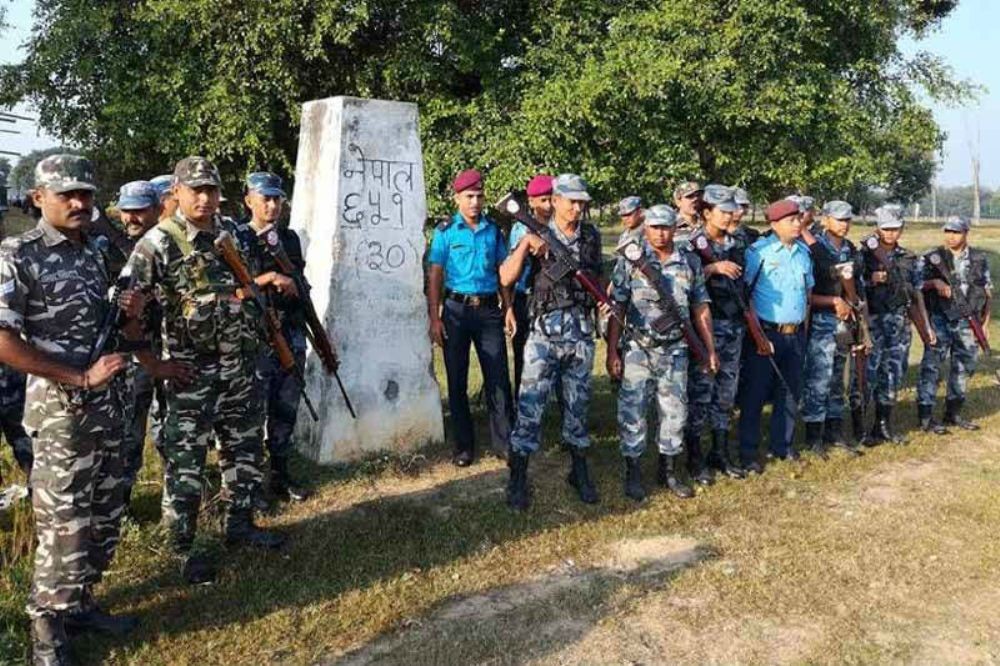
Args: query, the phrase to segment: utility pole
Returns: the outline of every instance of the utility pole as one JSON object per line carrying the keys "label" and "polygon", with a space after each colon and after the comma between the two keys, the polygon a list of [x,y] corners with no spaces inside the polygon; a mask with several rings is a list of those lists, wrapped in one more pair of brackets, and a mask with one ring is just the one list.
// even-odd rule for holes
{"label": "utility pole", "polygon": [[974,146],[970,138],[969,147],[972,168],[973,190],[972,215],[972,224],[978,226],[980,223],[980,169],[981,165],[980,152],[980,129],[977,122],[976,142]]}

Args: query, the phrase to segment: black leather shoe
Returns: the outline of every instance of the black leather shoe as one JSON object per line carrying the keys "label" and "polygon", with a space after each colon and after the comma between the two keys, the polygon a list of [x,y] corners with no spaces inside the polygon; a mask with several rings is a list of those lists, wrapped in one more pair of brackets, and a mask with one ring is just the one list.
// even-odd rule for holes
{"label": "black leather shoe", "polygon": [[510,508],[516,511],[526,511],[529,505],[529,494],[527,473],[529,458],[528,454],[512,453],[509,458],[510,476],[507,489],[507,503]]}
{"label": "black leather shoe", "polygon": [[961,410],[964,403],[964,399],[953,399],[946,402],[946,410],[944,418],[944,424],[957,427],[967,431],[978,431],[980,426],[964,418],[961,414]]}
{"label": "black leather shoe", "polygon": [[762,475],[764,472],[764,466],[758,461],[755,460],[750,462],[743,464],[743,468],[747,471],[748,475],[753,474]]}
{"label": "black leather shoe", "polygon": [[270,481],[270,490],[273,497],[280,501],[302,502],[309,498],[310,493],[293,480],[289,471],[287,457],[272,457],[271,462],[272,471]]}
{"label": "black leather shoe", "polygon": [[584,452],[574,447],[570,450],[571,456],[571,470],[567,478],[567,482],[577,490],[580,500],[585,503],[590,504],[595,504],[599,502],[599,496],[590,478],[588,466]]}
{"label": "black leather shoe", "polygon": [[646,499],[646,492],[642,485],[640,459],[636,457],[634,458],[625,458],[625,465],[624,492],[625,496],[637,502],[640,502]]}
{"label": "black leather shoe", "polygon": [[467,467],[471,465],[473,461],[473,455],[471,451],[463,450],[455,453],[452,459],[453,464],[458,467]]}
{"label": "black leather shoe", "polygon": [[216,577],[216,569],[213,560],[208,556],[204,554],[191,554],[185,560],[182,569],[182,576],[188,585],[201,585],[213,583]]}
{"label": "black leather shoe", "polygon": [[278,549],[285,543],[285,537],[280,534],[260,529],[253,522],[251,511],[247,510],[231,510],[227,512],[225,520],[225,544],[232,546],[247,546],[263,549]]}
{"label": "black leather shoe", "polygon": [[892,415],[893,405],[889,404],[878,404],[876,408],[876,414],[875,431],[878,438],[882,441],[897,444],[905,444],[904,438],[895,434],[892,424]]}
{"label": "black leather shoe", "polygon": [[65,614],[56,614],[33,618],[31,624],[32,658],[31,665],[36,666],[73,666],[74,662],[71,657],[69,640],[66,633],[64,621]]}

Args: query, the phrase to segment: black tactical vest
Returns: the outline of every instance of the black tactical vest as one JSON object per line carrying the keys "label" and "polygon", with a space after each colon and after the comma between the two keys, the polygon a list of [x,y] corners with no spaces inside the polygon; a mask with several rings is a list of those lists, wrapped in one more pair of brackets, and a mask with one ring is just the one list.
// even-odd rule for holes
{"label": "black tactical vest", "polygon": [[924,275],[925,280],[944,279],[942,272],[938,266],[932,259],[932,254],[941,257],[941,261],[947,268],[953,293],[952,299],[945,299],[939,296],[936,290],[929,290],[924,292],[926,304],[929,313],[938,313],[944,315],[950,322],[972,315],[980,316],[989,296],[986,290],[988,267],[987,258],[984,252],[969,247],[969,267],[964,284],[968,286],[967,294],[953,294],[961,290],[962,284],[955,272],[954,254],[944,246],[925,254]]}
{"label": "black tactical vest", "polygon": [[[557,281],[551,280],[545,269],[553,259],[532,257],[530,278],[531,292],[529,304],[531,316],[536,317],[555,310],[567,308],[577,305],[585,306],[591,303],[591,299],[587,293],[574,278],[572,272]],[[579,238],[580,268],[596,277],[600,275],[601,267],[601,241],[600,232],[590,223],[581,223],[578,230]]]}
{"label": "black tactical vest", "polygon": [[910,277],[916,265],[916,256],[907,251],[890,253],[887,282],[877,284],[872,283],[872,273],[884,270],[873,252],[863,242],[861,253],[863,269],[863,277],[869,310],[872,315],[895,313],[909,306],[910,300]]}
{"label": "black tactical vest", "polygon": [[[706,286],[711,300],[710,309],[713,320],[719,319],[732,320],[741,318],[743,313],[737,297],[738,290],[745,289],[742,280],[733,280],[721,274],[715,274],[706,278]],[[693,234],[689,241],[692,247],[691,253],[697,256],[701,256],[695,247],[698,238],[704,236],[709,242],[709,249],[717,261],[731,261],[745,268],[745,258],[746,246],[743,236],[730,236],[734,242],[729,248],[722,250],[705,235],[704,229],[701,228]]]}
{"label": "black tactical vest", "polygon": [[[834,267],[840,263],[840,253],[836,252],[822,242],[817,242],[809,248],[813,260],[814,272],[814,283],[813,293],[818,295],[842,297],[842,285],[839,277]],[[860,262],[855,247],[850,241],[845,239],[844,244],[850,257],[849,261],[855,263],[855,275],[860,274]]]}

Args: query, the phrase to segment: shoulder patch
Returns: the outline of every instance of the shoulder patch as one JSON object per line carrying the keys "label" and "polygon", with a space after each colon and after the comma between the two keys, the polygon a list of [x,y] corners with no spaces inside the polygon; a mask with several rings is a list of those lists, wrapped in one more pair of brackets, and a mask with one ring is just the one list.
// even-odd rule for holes
{"label": "shoulder patch", "polygon": [[451,227],[452,223],[452,217],[442,221],[437,224],[435,228],[439,231],[447,231]]}

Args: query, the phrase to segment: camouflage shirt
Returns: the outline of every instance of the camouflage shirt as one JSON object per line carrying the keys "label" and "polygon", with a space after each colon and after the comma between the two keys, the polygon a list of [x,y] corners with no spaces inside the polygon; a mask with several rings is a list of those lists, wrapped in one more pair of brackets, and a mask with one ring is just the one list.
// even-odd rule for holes
{"label": "camouflage shirt", "polygon": [[[223,230],[231,235],[248,267],[253,272],[253,264],[247,261],[248,249],[241,246],[235,225],[230,219],[216,217],[211,230],[201,230],[178,213],[173,218],[162,222],[142,236],[128,262],[140,288],[147,293],[156,293],[163,310],[162,333],[166,353],[169,357],[180,360],[206,362],[222,361],[222,365],[240,373],[241,360],[254,356],[260,344],[260,316],[254,303],[237,297],[238,281],[214,248],[214,241]],[[180,234],[186,248],[182,248],[173,234]]]}
{"label": "camouflage shirt", "polygon": [[[624,257],[619,256],[613,269],[611,298],[615,305],[626,307],[626,322],[633,331],[626,334],[632,337],[638,336],[643,343],[657,344],[670,341],[653,332],[649,324],[664,314],[660,295],[655,286],[650,283],[645,276]],[[700,259],[693,253],[675,244],[673,253],[662,263],[658,260],[654,251],[647,241],[643,241],[644,257],[650,266],[663,277],[661,284],[669,289],[684,318],[690,318],[690,306],[710,302]]]}
{"label": "camouflage shirt", "polygon": [[[82,244],[72,241],[42,218],[35,228],[19,236],[5,240],[0,247],[0,328],[18,332],[31,345],[59,362],[81,370],[87,367],[88,358],[108,307],[109,273],[102,253],[92,237],[84,235]],[[37,430],[48,418],[83,417],[87,428],[100,429],[111,427],[116,411],[110,407],[111,397],[107,387],[86,392],[31,375],[27,383],[25,426]]]}

